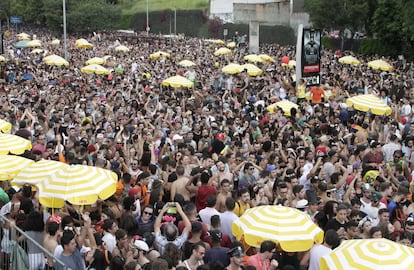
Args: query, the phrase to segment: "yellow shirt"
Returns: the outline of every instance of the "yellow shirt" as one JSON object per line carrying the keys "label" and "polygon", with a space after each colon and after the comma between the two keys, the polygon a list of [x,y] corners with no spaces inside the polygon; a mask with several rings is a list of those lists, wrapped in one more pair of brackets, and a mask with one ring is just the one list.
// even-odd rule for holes
{"label": "yellow shirt", "polygon": [[250,209],[250,204],[243,205],[243,203],[239,200],[235,203],[235,207],[233,211],[238,217],[242,216],[247,209]]}
{"label": "yellow shirt", "polygon": [[304,84],[301,85],[300,83],[297,88],[297,98],[305,99],[306,95],[305,91],[306,87],[306,85]]}

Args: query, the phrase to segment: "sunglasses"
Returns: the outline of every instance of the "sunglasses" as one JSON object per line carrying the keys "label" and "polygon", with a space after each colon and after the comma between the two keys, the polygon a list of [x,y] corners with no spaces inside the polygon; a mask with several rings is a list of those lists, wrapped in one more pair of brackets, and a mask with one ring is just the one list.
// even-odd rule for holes
{"label": "sunglasses", "polygon": [[152,215],[154,213],[145,211],[143,213],[147,215]]}

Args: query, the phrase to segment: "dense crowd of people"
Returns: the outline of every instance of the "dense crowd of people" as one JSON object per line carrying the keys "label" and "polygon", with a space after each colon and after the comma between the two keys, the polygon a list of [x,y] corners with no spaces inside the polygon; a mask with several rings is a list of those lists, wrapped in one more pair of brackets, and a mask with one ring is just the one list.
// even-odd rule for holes
{"label": "dense crowd of people", "polygon": [[[321,64],[321,85],[310,88],[304,78],[296,82],[294,69],[280,63],[283,56],[295,59],[295,47],[262,43],[260,52],[273,57],[275,62],[255,63],[265,72],[254,77],[244,72],[232,75],[221,72],[221,68],[231,62],[244,63],[243,57],[249,53],[245,44],[238,44],[229,55],[214,56],[213,52],[221,46],[210,41],[180,36],[166,37],[156,35],[144,36],[116,33],[95,33],[85,38],[95,46],[90,49],[76,48],[74,36],[68,39],[68,66],[49,66],[41,60],[49,54],[64,55],[63,46],[50,44],[54,37],[43,31],[28,33],[43,42],[42,52],[32,53],[32,48],[15,48],[16,32],[5,39],[5,62],[0,63],[4,82],[0,84],[0,118],[13,124],[12,133],[32,141],[33,147],[22,156],[37,160],[48,159],[100,167],[116,172],[119,178],[116,193],[108,199],[89,206],[81,207],[67,203],[63,209],[45,209],[40,205],[36,191],[27,185],[20,189],[3,184],[8,197],[0,196],[3,205],[0,214],[6,217],[73,270],[102,269],[259,269],[319,269],[319,258],[339,245],[342,240],[364,238],[387,238],[409,246],[413,245],[414,211],[411,196],[411,179],[414,173],[414,65],[401,59],[387,59],[395,68],[389,72],[371,69],[365,64],[374,57],[356,56],[363,64],[354,66],[338,63],[339,53],[323,49]],[[258,249],[249,247],[232,234],[231,224],[247,210],[262,205],[282,205],[299,209],[307,213],[317,225],[325,231],[325,242],[307,252],[286,253],[273,241],[264,241]],[[392,115],[376,115],[371,112],[361,112],[346,104],[346,98],[361,94],[374,94],[393,109]],[[34,245],[27,245],[29,269],[62,269],[61,265],[48,258]],[[109,75],[86,74],[80,71],[89,58],[107,56],[106,67],[111,71]],[[1,243],[2,261],[7,261],[11,251],[10,224],[3,222]],[[161,81],[178,74],[194,82],[194,88],[163,86]],[[298,104],[298,108],[287,112],[280,109],[269,110],[268,106],[283,99]],[[150,53],[166,51],[170,56],[150,59]],[[192,60],[196,66],[183,67],[178,64],[183,59]],[[129,48],[130,52],[117,52],[113,49],[122,44]],[[25,241],[22,235],[17,242]]]}

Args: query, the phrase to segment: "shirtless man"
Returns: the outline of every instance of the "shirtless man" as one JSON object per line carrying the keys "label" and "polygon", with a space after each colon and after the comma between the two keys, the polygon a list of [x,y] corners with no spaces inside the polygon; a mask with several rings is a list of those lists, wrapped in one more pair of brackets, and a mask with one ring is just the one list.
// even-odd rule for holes
{"label": "shirtless man", "polygon": [[[59,244],[58,243],[59,226],[58,222],[50,221],[50,219],[46,226],[46,234],[43,241],[43,245],[50,253],[55,255],[56,257],[60,255],[60,254],[63,250]],[[53,269],[53,258],[52,258],[47,257],[47,264],[46,269]]]}
{"label": "shirtless man", "polygon": [[172,183],[171,186],[171,201],[174,201],[174,198],[176,194],[180,194],[183,196],[185,201],[190,201],[191,197],[191,193],[186,189],[186,185],[189,180],[188,178],[184,176],[185,168],[181,165],[176,167],[177,180]]}
{"label": "shirtless man", "polygon": [[217,171],[215,172],[213,176],[216,179],[214,179],[218,186],[220,184],[223,179],[233,179],[233,174],[229,171],[228,167],[226,170],[226,165],[223,161],[219,160],[216,164]]}
{"label": "shirtless man", "polygon": [[355,145],[359,146],[360,145],[368,145],[368,134],[367,127],[368,129],[368,124],[364,123],[362,125],[362,129],[357,131],[355,134]]}
{"label": "shirtless man", "polygon": [[230,193],[231,188],[231,184],[230,180],[226,179],[223,179],[220,184],[220,191],[217,195],[216,205],[215,206],[216,210],[222,213],[226,211],[225,202],[228,197],[231,197],[231,191]]}

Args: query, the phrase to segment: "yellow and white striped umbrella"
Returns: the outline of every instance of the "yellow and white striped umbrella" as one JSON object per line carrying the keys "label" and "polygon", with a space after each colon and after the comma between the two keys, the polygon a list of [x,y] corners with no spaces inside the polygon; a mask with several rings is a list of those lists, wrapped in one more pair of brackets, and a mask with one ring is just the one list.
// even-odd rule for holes
{"label": "yellow and white striped umbrella", "polygon": [[347,55],[349,56],[345,56],[338,59],[338,62],[341,63],[352,65],[360,65],[360,61],[356,58],[353,56]]}
{"label": "yellow and white striped umbrella", "polygon": [[52,46],[53,45],[60,45],[60,40],[59,39],[55,39],[50,42]]}
{"label": "yellow and white striped umbrella", "polygon": [[236,74],[242,72],[243,70],[242,66],[236,63],[230,63],[222,68],[222,72],[228,74]]}
{"label": "yellow and white striped umbrella", "polygon": [[103,74],[107,75],[111,72],[109,70],[102,66],[97,64],[92,64],[81,68],[81,72],[86,73]]}
{"label": "yellow and white striped umbrella", "polygon": [[42,44],[40,40],[32,40],[28,42],[27,42],[26,46],[29,47],[38,47],[42,46]]}
{"label": "yellow and white striped umbrella", "polygon": [[220,48],[214,52],[214,55],[217,56],[222,55],[231,54],[232,52],[229,48],[223,47]]}
{"label": "yellow and white striped umbrella", "polygon": [[242,70],[246,70],[249,76],[257,76],[262,74],[263,72],[264,71],[255,65],[253,64],[248,63],[250,64],[245,64],[241,65]]}
{"label": "yellow and white striped umbrella", "polygon": [[53,54],[54,55],[50,55],[43,58],[43,63],[44,61],[47,65],[54,66],[68,66],[69,64],[70,63],[63,58],[57,55]]}
{"label": "yellow and white striped umbrella", "polygon": [[368,62],[368,67],[370,67],[374,69],[377,69],[385,71],[390,71],[394,68],[389,63],[381,59],[377,60],[376,60]]}
{"label": "yellow and white striped umbrella", "polygon": [[150,55],[150,59],[155,60],[155,59],[164,58],[169,58],[170,56],[170,54],[166,52],[161,51],[157,51],[159,52],[156,52]]}
{"label": "yellow and white striped umbrella", "polygon": [[322,257],[320,261],[320,270],[330,270],[332,269],[339,270],[409,270],[414,269],[414,249],[410,247],[402,245],[392,241],[383,238],[381,239],[368,239],[348,240],[344,241],[341,245],[332,252]]}
{"label": "yellow and white striped umbrella", "polygon": [[261,57],[264,61],[269,62],[275,62],[275,60],[273,58],[266,54],[260,54],[259,57]]}
{"label": "yellow and white striped umbrella", "polygon": [[231,49],[236,47],[236,43],[234,42],[229,42],[229,44],[228,42],[226,46]]}
{"label": "yellow and white striped umbrella", "polygon": [[75,45],[78,48],[92,48],[94,47],[93,44],[89,43],[86,39],[81,38],[81,39],[76,40]]}
{"label": "yellow and white striped umbrella", "polygon": [[0,180],[10,180],[14,178],[20,171],[35,162],[32,160],[17,156],[11,155],[0,155]]}
{"label": "yellow and white striped umbrella", "polygon": [[9,154],[9,153],[18,155],[23,154],[26,150],[30,150],[32,147],[32,145],[30,141],[18,136],[10,134],[6,134],[0,133],[0,154],[5,155]]}
{"label": "yellow and white striped umbrella", "polygon": [[50,160],[41,160],[26,167],[18,173],[12,181],[12,185],[22,186],[26,184],[33,185],[38,185],[42,181],[43,181],[52,173],[69,166],[66,164],[61,162]]}
{"label": "yellow and white striped umbrella", "polygon": [[265,62],[263,61],[265,60],[258,55],[254,54],[250,54],[243,57],[243,59],[247,61],[256,63],[260,63]]}
{"label": "yellow and white striped umbrella", "polygon": [[281,108],[286,116],[291,116],[291,109],[295,107],[297,111],[299,108],[299,106],[295,103],[292,102],[288,100],[283,100],[278,102],[277,102],[268,106],[267,109],[269,112],[273,113],[278,109],[276,108]]}
{"label": "yellow and white striped umbrella", "polygon": [[22,32],[24,33],[20,33],[15,36],[17,36],[19,40],[30,40],[30,35],[26,33]]}
{"label": "yellow and white striped umbrella", "polygon": [[92,58],[87,61],[86,62],[87,65],[96,64],[101,65],[105,63],[105,59],[104,59],[100,57],[94,57]]}
{"label": "yellow and white striped umbrella", "polygon": [[49,175],[46,179],[38,184],[39,196],[40,203],[44,206],[52,208],[62,208],[65,200],[75,205],[87,205],[95,203],[99,198],[103,200],[106,199],[114,194],[116,190],[117,180],[117,175],[112,171],[96,167],[84,165],[70,165]]}
{"label": "yellow and white striped umbrella", "polygon": [[346,102],[347,105],[354,108],[355,109],[361,111],[366,112],[370,111],[372,114],[379,115],[390,115],[392,112],[392,108],[391,108],[383,102],[376,96],[371,94],[367,94],[365,95],[358,95],[347,99]]}
{"label": "yellow and white striped umbrella", "polygon": [[42,53],[44,51],[42,49],[36,48],[38,49],[34,49],[31,51],[31,55],[32,54]]}
{"label": "yellow and white striped umbrella", "polygon": [[234,235],[238,240],[242,240],[251,246],[259,247],[263,241],[270,240],[279,244],[282,249],[287,252],[306,251],[310,249],[315,242],[320,243],[323,241],[323,232],[311,219],[307,214],[296,209],[288,207],[271,205],[272,206],[261,206],[249,209],[239,218],[232,223],[232,231]]}
{"label": "yellow and white striped umbrella", "polygon": [[180,66],[187,67],[195,66],[196,65],[193,61],[187,60],[183,60],[178,63]]}
{"label": "yellow and white striped umbrella", "polygon": [[10,131],[12,127],[12,124],[4,120],[0,119],[0,131],[4,133],[6,133]]}
{"label": "yellow and white striped umbrella", "polygon": [[129,48],[123,45],[119,45],[121,46],[117,46],[115,49],[115,51],[120,52],[129,52],[130,50]]}
{"label": "yellow and white striped umbrella", "polygon": [[292,69],[293,68],[296,66],[296,61],[294,60],[289,60],[288,64],[284,63],[282,63],[282,66],[287,66]]}
{"label": "yellow and white striped umbrella", "polygon": [[194,83],[186,78],[179,75],[175,76],[173,76],[163,81],[162,84],[166,86],[170,86],[174,88],[183,87],[192,88],[194,85]]}

